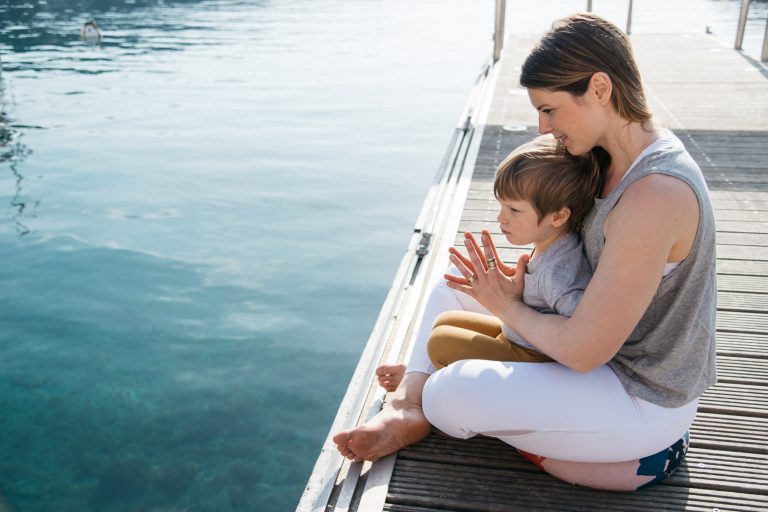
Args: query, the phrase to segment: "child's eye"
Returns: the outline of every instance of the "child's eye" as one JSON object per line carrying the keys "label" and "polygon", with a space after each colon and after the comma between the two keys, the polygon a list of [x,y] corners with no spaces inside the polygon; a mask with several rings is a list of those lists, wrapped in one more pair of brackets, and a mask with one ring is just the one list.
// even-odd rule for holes
{"label": "child's eye", "polygon": [[541,112],[545,114],[549,114],[555,109],[542,109]]}

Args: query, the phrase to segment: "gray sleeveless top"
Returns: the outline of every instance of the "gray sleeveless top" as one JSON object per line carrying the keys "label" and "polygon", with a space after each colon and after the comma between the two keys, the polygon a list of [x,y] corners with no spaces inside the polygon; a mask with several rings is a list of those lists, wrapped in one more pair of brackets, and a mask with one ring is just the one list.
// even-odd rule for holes
{"label": "gray sleeveless top", "polygon": [[698,397],[716,381],[715,348],[716,283],[715,224],[713,209],[702,173],[679,139],[670,132],[655,143],[650,152],[638,160],[617,187],[605,198],[598,198],[585,224],[583,237],[588,260],[594,273],[604,246],[604,226],[608,216],[627,188],[637,180],[651,173],[658,173],[679,178],[692,188],[698,199],[700,210],[699,226],[690,254],[673,271],[663,278],[658,289],[647,310],[619,351],[608,364],[630,394],[663,407],[679,407]]}

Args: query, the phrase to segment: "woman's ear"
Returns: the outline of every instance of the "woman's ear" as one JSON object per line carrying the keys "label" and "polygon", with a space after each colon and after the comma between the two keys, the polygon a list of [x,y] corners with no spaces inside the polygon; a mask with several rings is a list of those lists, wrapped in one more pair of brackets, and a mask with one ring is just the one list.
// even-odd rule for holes
{"label": "woman's ear", "polygon": [[557,211],[552,214],[552,219],[551,223],[553,227],[558,228],[562,227],[569,219],[571,215],[571,211],[568,207],[564,207]]}
{"label": "woman's ear", "polygon": [[608,74],[604,72],[596,72],[591,77],[588,91],[599,103],[604,105],[610,103],[612,91],[612,81]]}

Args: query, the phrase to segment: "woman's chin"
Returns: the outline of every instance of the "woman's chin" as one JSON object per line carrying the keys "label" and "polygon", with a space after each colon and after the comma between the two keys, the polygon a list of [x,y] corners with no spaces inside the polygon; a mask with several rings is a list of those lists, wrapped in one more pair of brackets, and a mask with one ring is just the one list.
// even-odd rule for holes
{"label": "woman's chin", "polygon": [[569,143],[565,145],[565,150],[570,154],[574,156],[581,156],[585,155],[591,151],[593,147],[587,147],[579,146]]}
{"label": "woman's chin", "polygon": [[565,148],[568,153],[574,156],[581,156],[586,154],[589,150],[586,150],[583,148],[576,147],[572,145],[566,145]]}

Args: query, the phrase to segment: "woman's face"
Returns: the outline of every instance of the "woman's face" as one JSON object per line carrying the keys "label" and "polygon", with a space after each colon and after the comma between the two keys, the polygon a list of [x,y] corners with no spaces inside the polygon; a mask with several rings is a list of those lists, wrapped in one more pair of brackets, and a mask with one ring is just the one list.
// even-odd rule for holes
{"label": "woman's face", "polygon": [[577,155],[585,154],[594,147],[601,145],[602,134],[605,130],[605,113],[599,104],[593,98],[590,87],[583,96],[577,97],[568,92],[529,88],[528,92],[531,102],[538,112],[539,134],[552,134],[560,143],[564,145],[570,154]]}

